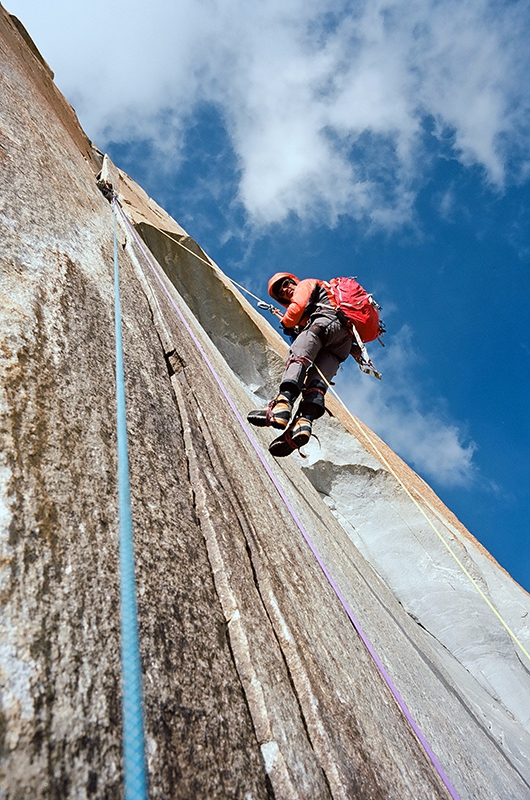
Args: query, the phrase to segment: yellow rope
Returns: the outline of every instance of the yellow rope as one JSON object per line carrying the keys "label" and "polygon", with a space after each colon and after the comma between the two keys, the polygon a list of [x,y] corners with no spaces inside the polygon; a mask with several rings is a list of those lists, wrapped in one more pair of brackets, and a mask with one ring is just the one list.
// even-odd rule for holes
{"label": "yellow rope", "polygon": [[[205,264],[210,267],[217,266],[211,260],[207,260],[191,250],[178,240],[165,231],[159,228],[155,228],[162,234],[181,247],[196,258],[201,261]],[[188,234],[185,235],[190,238]],[[257,300],[261,299],[256,297]]]}
{"label": "yellow rope", "polygon": [[[157,228],[157,230],[178,245],[203,263],[210,267],[216,267],[215,263],[210,260],[208,260],[195,253],[181,242],[174,238],[164,230]],[[261,298],[251,292],[233,279],[226,276],[232,283],[244,292],[259,302],[262,302]],[[278,314],[282,314],[278,310]]]}
{"label": "yellow rope", "polygon": [[321,376],[326,382],[332,393],[347,413],[367,441],[377,454],[381,462],[395,478],[419,511],[444,545],[455,561],[490,608],[506,630],[510,636],[530,661],[530,654],[480,587],[437,528],[422,507],[384,456],[373,439],[368,435],[359,422],[347,407],[338,394],[316,366],[316,368]]}
{"label": "yellow rope", "polygon": [[[460,568],[501,623],[507,632],[528,659],[530,660],[530,654],[477,583],[421,506],[389,463],[375,443],[362,427],[359,422],[350,411],[330,383],[316,367],[321,376],[327,384],[333,394],[378,456],[381,462],[395,478],[438,537]],[[157,229],[168,238],[208,266],[215,266],[212,261],[208,261],[188,248],[182,243],[163,230]],[[247,292],[258,300],[261,299],[249,292]],[[241,289],[247,290],[237,284]]]}

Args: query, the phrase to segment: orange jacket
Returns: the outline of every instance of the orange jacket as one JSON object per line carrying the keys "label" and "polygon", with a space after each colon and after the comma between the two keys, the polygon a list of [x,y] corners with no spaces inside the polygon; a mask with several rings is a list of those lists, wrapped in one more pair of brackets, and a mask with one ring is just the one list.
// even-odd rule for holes
{"label": "orange jacket", "polygon": [[306,323],[310,315],[312,303],[310,301],[312,297],[316,287],[321,285],[323,281],[308,278],[301,281],[296,285],[289,305],[281,321],[284,326],[288,328],[299,326],[303,327]]}

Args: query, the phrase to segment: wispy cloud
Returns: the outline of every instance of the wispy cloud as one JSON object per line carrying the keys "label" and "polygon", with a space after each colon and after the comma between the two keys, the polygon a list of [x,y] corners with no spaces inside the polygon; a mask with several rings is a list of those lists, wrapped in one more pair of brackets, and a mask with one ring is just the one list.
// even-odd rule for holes
{"label": "wispy cloud", "polygon": [[415,197],[436,147],[467,165],[480,165],[488,182],[501,188],[512,170],[528,161],[530,90],[528,83],[530,17],[526,3],[489,0],[371,0],[367,3],[332,0],[263,0],[259,4],[241,0],[152,0],[151,4],[94,0],[86,14],[65,0],[37,4],[32,0],[12,0],[11,10],[40,32],[37,43],[56,72],[58,83],[74,104],[90,136],[103,148],[109,140],[150,139],[166,159],[179,159],[182,134],[198,103],[214,103],[224,118],[240,167],[239,196],[256,226],[279,221],[291,213],[332,223],[343,213],[385,227],[395,227],[411,217]]}
{"label": "wispy cloud", "polygon": [[354,373],[349,369],[341,372],[337,384],[340,395],[348,407],[409,463],[413,465],[422,475],[440,486],[469,486],[476,476],[473,458],[476,447],[461,427],[450,419],[442,400],[423,399],[422,381],[418,374],[418,360],[413,347],[410,330],[406,327],[393,337],[393,342],[383,351],[375,350],[375,345],[371,346],[373,356],[377,356],[377,366],[382,368],[384,375],[383,381],[379,382],[360,373]]}

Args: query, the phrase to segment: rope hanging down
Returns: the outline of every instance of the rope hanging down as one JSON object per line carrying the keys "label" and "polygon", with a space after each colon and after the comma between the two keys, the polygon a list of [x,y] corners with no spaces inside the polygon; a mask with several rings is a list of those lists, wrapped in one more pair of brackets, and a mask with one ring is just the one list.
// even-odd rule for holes
{"label": "rope hanging down", "polygon": [[[360,432],[377,454],[381,462],[388,470],[398,482],[438,537],[464,574],[469,580],[480,596],[485,602],[501,623],[514,642],[520,649],[526,657],[530,660],[530,654],[516,635],[505,621],[502,616],[478,584],[440,532],[422,507],[381,452],[377,445],[361,426],[359,422],[349,410],[340,397],[330,384],[328,384],[332,393],[347,412]],[[325,380],[324,376],[320,373]]]}
{"label": "rope hanging down", "polygon": [[245,435],[286,507],[290,515],[316,560],[330,586],[377,667],[382,677],[444,785],[453,800],[460,800],[459,796],[424,736],[365,633],[317,550],[308,533],[275,476],[224,385],[208,356],[160,275],[158,266],[132,226],[120,205],[116,204],[124,223],[150,267],[156,279],[198,350],[202,358],[239,423]]}
{"label": "rope hanging down", "polygon": [[[320,373],[332,393],[346,412],[365,439],[377,454],[383,464],[398,482],[409,497],[443,544],[456,563],[500,622],[514,642],[525,656],[530,660],[530,654],[496,608],[483,591],[427,514],[383,455],[375,442],[362,427],[359,422],[347,407],[329,381]],[[228,278],[232,283],[244,292],[256,300],[259,308],[270,311],[274,314],[281,316],[281,312],[271,304],[267,303],[231,278]],[[214,263],[203,258],[164,231],[161,231],[165,236],[208,266],[212,267]]]}
{"label": "rope hanging down", "polygon": [[121,651],[122,673],[122,704],[124,783],[125,800],[147,800],[146,782],[140,655],[139,651],[132,524],[129,465],[126,422],[125,388],[123,362],[122,328],[119,283],[117,234],[117,202],[115,197],[112,202],[114,213],[114,261],[115,317],[116,377],[118,468],[119,534],[120,544]]}

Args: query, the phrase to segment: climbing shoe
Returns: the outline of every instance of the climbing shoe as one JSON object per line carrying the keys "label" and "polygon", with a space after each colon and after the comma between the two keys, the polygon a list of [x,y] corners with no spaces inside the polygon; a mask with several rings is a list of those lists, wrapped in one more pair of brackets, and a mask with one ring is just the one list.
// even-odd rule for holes
{"label": "climbing shoe", "polygon": [[299,415],[289,430],[293,442],[298,449],[308,443],[311,437],[312,431],[312,421],[309,419]]}
{"label": "climbing shoe", "polygon": [[269,452],[276,457],[285,457],[298,450],[308,442],[311,436],[312,426],[312,421],[304,417],[300,416],[278,437],[269,445]]}
{"label": "climbing shoe", "polygon": [[268,449],[271,454],[276,457],[284,457],[289,455],[294,452],[297,448],[290,435],[289,429],[287,429],[270,444]]}
{"label": "climbing shoe", "polygon": [[285,395],[280,394],[265,408],[259,409],[251,411],[247,416],[248,422],[256,426],[262,427],[271,426],[282,429],[287,427],[290,420],[292,409],[292,403]]}

